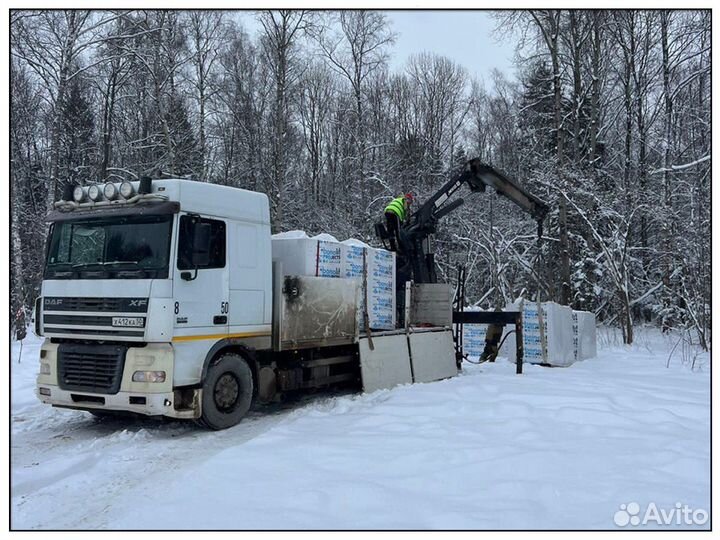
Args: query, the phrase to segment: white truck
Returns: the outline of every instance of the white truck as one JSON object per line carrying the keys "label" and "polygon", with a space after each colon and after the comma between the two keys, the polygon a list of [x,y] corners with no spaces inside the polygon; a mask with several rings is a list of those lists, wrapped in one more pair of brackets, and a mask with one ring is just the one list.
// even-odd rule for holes
{"label": "white truck", "polygon": [[44,337],[36,392],[42,403],[107,415],[118,411],[197,420],[211,429],[224,429],[241,421],[254,401],[268,402],[288,393],[346,383],[367,391],[403,383],[430,381],[457,375],[458,364],[453,346],[451,292],[447,284],[408,285],[403,328],[374,332],[366,322],[367,271],[361,278],[285,275],[281,261],[273,261],[268,199],[264,194],[188,180],[143,178],[139,181],[70,187],[48,217],[50,227],[41,295],[35,305],[35,332]]}

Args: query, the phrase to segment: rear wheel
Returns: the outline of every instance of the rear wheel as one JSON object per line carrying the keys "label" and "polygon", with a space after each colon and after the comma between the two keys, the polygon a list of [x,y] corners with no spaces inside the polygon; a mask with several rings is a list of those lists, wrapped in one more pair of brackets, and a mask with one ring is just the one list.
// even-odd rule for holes
{"label": "rear wheel", "polygon": [[203,384],[201,423],[210,428],[216,430],[224,429],[239,423],[248,411],[252,403],[254,387],[252,372],[246,361],[240,355],[229,353],[218,358],[209,368]]}

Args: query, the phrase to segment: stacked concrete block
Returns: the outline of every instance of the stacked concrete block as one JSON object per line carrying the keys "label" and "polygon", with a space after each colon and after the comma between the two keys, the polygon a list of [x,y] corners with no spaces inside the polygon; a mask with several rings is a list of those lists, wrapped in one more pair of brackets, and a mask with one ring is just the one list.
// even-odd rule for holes
{"label": "stacked concrete block", "polygon": [[[544,364],[555,366],[569,366],[575,361],[572,311],[569,307],[550,302],[541,303],[539,312],[536,302],[523,302],[522,306],[524,363]],[[514,346],[505,349],[510,360],[514,362],[516,358],[516,350]],[[519,309],[518,304],[512,304],[507,309]]]}
{"label": "stacked concrete block", "polygon": [[356,241],[339,242],[328,239],[309,238],[298,234],[295,238],[281,235],[272,239],[273,259],[282,262],[283,274],[335,278],[357,278],[361,283],[361,291],[358,309],[358,321],[360,329],[364,330],[364,317],[365,301],[367,297],[370,328],[380,330],[395,329],[395,253],[363,245]]}
{"label": "stacked concrete block", "polygon": [[573,351],[575,361],[583,360],[595,357],[597,353],[596,350],[596,323],[594,314],[586,311],[573,311],[572,315],[573,327]]}

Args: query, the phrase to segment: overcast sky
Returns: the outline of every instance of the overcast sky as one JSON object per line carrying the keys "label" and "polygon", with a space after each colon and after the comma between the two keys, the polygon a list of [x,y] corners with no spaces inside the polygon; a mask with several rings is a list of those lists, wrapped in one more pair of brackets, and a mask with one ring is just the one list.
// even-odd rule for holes
{"label": "overcast sky", "polygon": [[512,63],[515,43],[511,36],[504,36],[501,43],[493,32],[496,24],[488,12],[478,11],[392,11],[387,13],[394,30],[398,35],[391,60],[391,66],[396,69],[401,69],[411,54],[424,51],[434,52],[452,59],[468,69],[470,75],[487,80],[492,69],[497,68],[510,76],[515,72]]}
{"label": "overcast sky", "polygon": [[[475,76],[489,84],[489,76],[492,69],[497,68],[504,72],[509,78],[514,78],[514,68],[512,64],[515,42],[512,36],[506,35],[501,37],[494,35],[495,22],[488,11],[432,11],[416,10],[414,11],[390,11],[386,12],[397,38],[396,42],[391,49],[390,66],[395,71],[403,69],[409,57],[414,53],[425,51],[441,54],[459,63],[467,69],[471,77]],[[253,12],[240,12],[238,18],[251,36],[260,29]]]}

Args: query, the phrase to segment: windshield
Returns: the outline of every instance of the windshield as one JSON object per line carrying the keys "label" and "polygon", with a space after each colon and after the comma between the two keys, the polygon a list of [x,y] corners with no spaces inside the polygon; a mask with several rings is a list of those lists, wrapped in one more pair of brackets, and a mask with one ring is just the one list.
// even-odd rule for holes
{"label": "windshield", "polygon": [[54,223],[51,229],[45,273],[45,279],[112,278],[167,278],[172,220],[172,215],[148,215],[106,218],[90,218]]}

